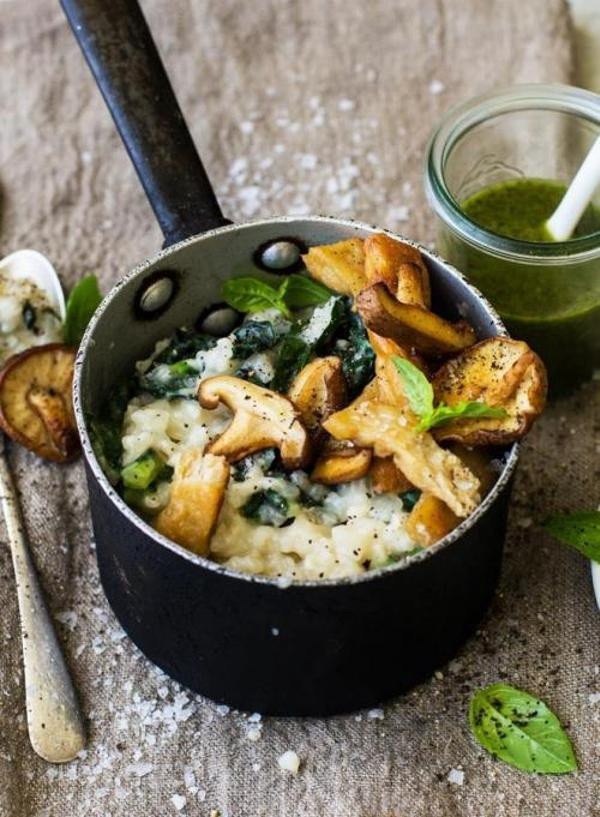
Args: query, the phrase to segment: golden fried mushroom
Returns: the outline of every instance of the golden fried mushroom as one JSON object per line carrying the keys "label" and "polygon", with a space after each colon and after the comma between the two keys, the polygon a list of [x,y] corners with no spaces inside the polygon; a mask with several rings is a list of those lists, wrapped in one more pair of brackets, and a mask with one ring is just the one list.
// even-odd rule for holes
{"label": "golden fried mushroom", "polygon": [[256,451],[274,447],[279,449],[284,467],[291,470],[305,466],[310,459],[311,447],[309,435],[298,416],[298,412],[287,398],[271,390],[229,375],[208,377],[201,382],[198,391],[199,402],[204,408],[215,409],[222,402],[234,413],[233,420],[223,433],[209,445],[207,450],[216,455],[224,455],[229,462],[235,462]]}
{"label": "golden fried mushroom", "polygon": [[363,478],[368,474],[372,458],[372,450],[358,447],[329,438],[316,462],[310,477],[313,482],[324,484],[339,484]]}
{"label": "golden fried mushroom", "polygon": [[78,455],[80,447],[72,405],[72,384],[75,352],[73,348],[59,344],[49,344],[30,348],[10,358],[0,373],[0,425],[7,435],[43,458],[60,462],[68,461]]}
{"label": "golden fried mushroom", "polygon": [[335,439],[350,440],[357,446],[373,448],[375,456],[393,456],[396,465],[413,485],[422,490],[430,492],[446,503],[459,517],[465,517],[473,511],[479,502],[479,481],[471,472],[454,454],[439,447],[428,432],[416,433],[411,420],[399,407],[368,400],[353,404],[329,417],[323,426]]}
{"label": "golden fried mushroom", "polygon": [[427,356],[437,356],[459,352],[475,343],[476,337],[472,328],[464,321],[451,323],[423,307],[399,302],[389,292],[384,284],[378,283],[362,290],[356,298],[357,308],[366,326],[377,334],[392,339],[402,346],[412,348]]}
{"label": "golden fried mushroom", "polygon": [[324,434],[321,424],[330,415],[344,406],[347,401],[347,389],[340,358],[336,356],[329,356],[324,358],[316,358],[305,366],[298,374],[292,383],[288,391],[288,397],[298,411],[304,425],[315,440],[323,439]]}
{"label": "golden fried mushroom", "polygon": [[155,526],[158,532],[198,555],[208,555],[210,540],[216,526],[229,478],[230,469],[225,457],[203,454],[202,449],[190,448],[182,452],[174,473],[168,504],[157,516]]}
{"label": "golden fried mushroom", "polygon": [[414,542],[422,547],[428,547],[441,539],[458,526],[460,520],[456,515],[442,500],[430,493],[423,492],[411,512],[406,522],[406,532]]}
{"label": "golden fried mushroom", "polygon": [[480,485],[480,493],[482,498],[488,494],[498,477],[498,472],[492,467],[491,462],[493,456],[492,452],[482,448],[475,448],[464,445],[460,443],[452,443],[447,446],[447,449],[457,456],[470,471],[479,479]]}
{"label": "golden fried mushroom", "polygon": [[393,493],[397,494],[411,490],[414,486],[404,475],[400,469],[396,465],[392,456],[381,457],[375,456],[372,461],[369,473],[372,488],[375,494],[388,493]]}
{"label": "golden fried mushroom", "polygon": [[402,303],[418,305],[428,309],[431,303],[431,295],[428,270],[418,249],[409,244],[396,240],[385,234],[376,234],[367,238],[364,243],[365,259],[365,273],[369,285],[380,282],[385,284],[390,292]]}
{"label": "golden fried mushroom", "polygon": [[546,401],[547,381],[545,367],[540,359],[526,343],[504,337],[493,337],[480,342],[447,362],[436,372],[432,380],[436,401],[452,406],[463,401],[481,401],[490,406],[503,408],[507,415],[501,418],[456,419],[435,429],[434,436],[441,441],[457,441],[467,445],[506,444],[523,436],[543,410]]}
{"label": "golden fried mushroom", "polygon": [[363,240],[355,238],[331,244],[311,247],[308,252],[302,256],[305,265],[311,276],[332,290],[338,293],[352,296],[356,294],[367,285],[364,267],[365,258]]}

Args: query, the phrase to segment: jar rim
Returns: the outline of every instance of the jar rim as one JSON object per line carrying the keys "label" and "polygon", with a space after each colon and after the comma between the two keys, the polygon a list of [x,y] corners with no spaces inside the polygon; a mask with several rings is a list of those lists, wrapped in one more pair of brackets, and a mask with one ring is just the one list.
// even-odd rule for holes
{"label": "jar rim", "polygon": [[584,261],[600,256],[600,231],[559,242],[535,242],[499,235],[477,224],[466,215],[448,189],[444,176],[444,163],[447,156],[459,139],[476,126],[493,117],[506,113],[529,110],[547,110],[570,114],[593,123],[600,130],[600,95],[577,87],[563,84],[529,83],[503,87],[475,97],[450,108],[431,134],[426,150],[425,171],[425,190],[430,203],[437,215],[468,244],[492,254],[523,263],[551,265]]}

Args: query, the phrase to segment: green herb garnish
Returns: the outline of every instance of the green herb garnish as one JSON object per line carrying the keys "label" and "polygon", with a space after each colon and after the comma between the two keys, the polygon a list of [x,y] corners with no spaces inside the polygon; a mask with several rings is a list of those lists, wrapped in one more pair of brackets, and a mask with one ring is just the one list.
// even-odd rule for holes
{"label": "green herb garnish", "polygon": [[394,356],[392,360],[403,381],[405,393],[411,409],[420,419],[415,431],[421,432],[455,419],[480,418],[502,418],[506,416],[506,412],[503,408],[489,406],[485,403],[480,401],[461,401],[452,406],[441,403],[434,407],[434,392],[431,384],[419,368],[406,359]]}
{"label": "green herb garnish", "polygon": [[241,312],[251,313],[273,308],[277,309],[287,317],[292,316],[285,300],[285,295],[288,285],[288,278],[284,278],[280,286],[276,288],[252,276],[242,276],[226,281],[222,287],[222,297],[228,305]]}
{"label": "green herb garnish", "polygon": [[526,692],[505,684],[495,684],[476,692],[471,701],[468,715],[470,728],[477,741],[494,756],[524,771],[545,774],[560,774],[575,771],[577,766],[571,743],[555,714],[550,710],[544,702]]}
{"label": "green herb garnish", "polygon": [[325,303],[334,293],[324,286],[316,281],[303,275],[293,274],[287,277],[288,285],[285,294],[285,302],[290,308],[295,309],[318,305]]}
{"label": "green herb garnish", "polygon": [[72,346],[78,346],[90,320],[102,299],[99,289],[97,280],[95,275],[90,275],[83,278],[78,282],[69,295],[66,306],[66,314],[63,333],[65,343]]}
{"label": "green herb garnish", "polygon": [[253,276],[242,276],[228,280],[222,285],[222,297],[229,305],[241,312],[252,313],[275,307],[287,317],[291,316],[290,309],[297,309],[324,303],[330,298],[332,293],[325,287],[309,278],[296,274],[292,274],[283,278],[278,288]]}
{"label": "green herb garnish", "polygon": [[576,512],[552,515],[544,521],[543,526],[549,533],[561,542],[575,549],[591,560],[600,563],[600,511],[582,511]]}

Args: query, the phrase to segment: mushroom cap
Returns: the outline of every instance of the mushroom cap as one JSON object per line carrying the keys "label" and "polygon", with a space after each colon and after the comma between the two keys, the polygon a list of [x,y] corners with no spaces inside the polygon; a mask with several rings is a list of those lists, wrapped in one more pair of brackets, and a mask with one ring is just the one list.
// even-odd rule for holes
{"label": "mushroom cap", "polygon": [[356,298],[358,310],[366,326],[377,334],[394,340],[402,346],[414,347],[416,351],[428,356],[436,357],[461,351],[475,343],[476,337],[473,329],[464,321],[452,323],[421,306],[399,302],[389,291],[385,284],[377,283],[362,290]]}
{"label": "mushroom cap", "polygon": [[432,380],[436,401],[452,406],[462,401],[481,401],[490,406],[503,408],[507,414],[501,418],[458,419],[437,427],[433,432],[436,440],[461,442],[467,445],[504,445],[522,437],[542,411],[545,405],[547,390],[547,378],[544,364],[525,342],[503,337],[493,337],[480,342],[445,363],[435,374]]}
{"label": "mushroom cap", "polygon": [[10,358],[0,372],[0,426],[8,436],[43,458],[59,462],[71,460],[79,454],[80,446],[74,415],[71,396],[75,350],[62,344],[54,343],[28,349]]}

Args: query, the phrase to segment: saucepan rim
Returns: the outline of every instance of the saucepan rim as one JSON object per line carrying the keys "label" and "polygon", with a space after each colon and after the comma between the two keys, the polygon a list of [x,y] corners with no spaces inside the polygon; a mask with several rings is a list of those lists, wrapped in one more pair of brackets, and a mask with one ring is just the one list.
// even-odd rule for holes
{"label": "saucepan rim", "polygon": [[435,555],[453,544],[475,525],[508,486],[518,461],[520,445],[515,443],[505,452],[502,472],[491,490],[472,514],[440,541],[419,553],[388,566],[345,577],[313,580],[291,580],[237,571],[187,550],[159,533],[128,506],[107,479],[96,457],[88,431],[83,391],[82,376],[88,352],[95,342],[93,335],[98,322],[111,305],[121,288],[159,262],[186,246],[209,239],[216,235],[238,232],[243,229],[276,224],[307,223],[335,224],[355,231],[376,230],[413,245],[429,259],[440,263],[453,278],[460,280],[483,305],[498,335],[508,336],[507,331],[497,312],[485,297],[461,272],[432,250],[395,232],[352,219],[321,215],[289,215],[252,220],[223,226],[186,238],[138,264],[121,278],[104,298],[90,322],[79,347],[74,367],[73,399],[75,415],[84,455],[95,479],[116,510],[122,514],[143,533],[178,556],[198,566],[233,579],[268,585],[278,588],[327,588],[350,585],[373,581],[400,570],[405,570]]}

